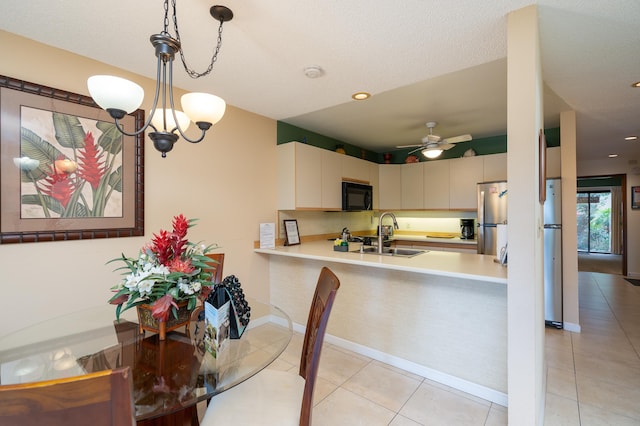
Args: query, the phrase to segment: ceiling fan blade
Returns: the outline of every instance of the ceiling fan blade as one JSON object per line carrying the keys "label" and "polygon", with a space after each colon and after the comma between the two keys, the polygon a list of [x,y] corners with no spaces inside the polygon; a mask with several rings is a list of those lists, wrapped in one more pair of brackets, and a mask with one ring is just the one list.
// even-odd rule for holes
{"label": "ceiling fan blade", "polygon": [[444,139],[442,142],[453,144],[461,142],[471,141],[473,137],[469,134],[464,134],[466,135],[462,135],[454,137]]}
{"label": "ceiling fan blade", "polygon": [[422,144],[414,144],[410,145],[406,145],[396,146],[395,148],[401,149],[402,148],[408,148],[421,147],[424,145]]}
{"label": "ceiling fan blade", "polygon": [[453,148],[456,145],[449,143],[441,143],[438,147],[439,149],[446,150]]}
{"label": "ceiling fan blade", "polygon": [[415,152],[420,151],[426,148],[427,147],[425,147],[421,145],[417,148],[413,150],[408,152],[407,155],[411,154]]}

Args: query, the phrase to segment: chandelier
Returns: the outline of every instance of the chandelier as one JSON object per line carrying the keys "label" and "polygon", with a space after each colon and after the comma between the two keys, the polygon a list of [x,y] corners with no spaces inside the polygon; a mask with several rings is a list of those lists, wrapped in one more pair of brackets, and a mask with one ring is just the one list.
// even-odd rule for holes
{"label": "chandelier", "polygon": [[[169,33],[169,0],[164,0],[164,27],[162,33],[151,35],[150,40],[155,49],[157,60],[157,72],[154,101],[148,117],[143,127],[129,134],[119,122],[123,117],[139,108],[143,101],[144,93],[142,87],[135,83],[119,77],[106,75],[98,75],[90,77],[87,82],[90,95],[99,106],[108,112],[120,132],[128,136],[137,136],[149,127],[153,129],[149,134],[155,148],[162,153],[162,158],[166,157],[166,153],[172,150],[173,146],[180,136],[190,143],[197,143],[203,140],[206,132],[221,119],[225,112],[226,104],[222,98],[208,93],[187,93],[181,97],[181,105],[184,112],[175,109],[173,91],[173,63],[176,52],[180,55],[184,68],[188,75],[195,79],[208,75],[217,59],[222,41],[222,27],[224,22],[230,21],[233,17],[232,11],[224,6],[215,5],[210,8],[210,15],[219,22],[217,44],[208,67],[204,72],[199,73],[189,68],[182,51],[176,12],[176,0],[171,0],[175,37]],[[184,134],[192,120],[202,132],[197,139],[191,139]]]}

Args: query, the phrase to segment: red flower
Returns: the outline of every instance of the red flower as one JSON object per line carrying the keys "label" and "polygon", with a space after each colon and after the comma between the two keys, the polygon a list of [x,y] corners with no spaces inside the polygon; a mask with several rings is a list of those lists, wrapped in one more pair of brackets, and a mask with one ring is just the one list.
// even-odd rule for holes
{"label": "red flower", "polygon": [[181,214],[174,217],[173,224],[173,233],[172,238],[173,250],[175,258],[179,258],[184,252],[186,248],[187,241],[186,236],[189,225],[188,220]]}
{"label": "red flower", "polygon": [[173,298],[169,293],[157,300],[152,306],[152,316],[159,321],[166,322],[168,319],[171,310],[171,306],[173,306],[177,309],[178,307]]}
{"label": "red flower", "polygon": [[78,157],[80,161],[78,174],[89,183],[95,191],[105,173],[105,169],[104,162],[100,158],[102,154],[98,149],[98,146],[95,142],[92,133],[88,132],[85,137],[85,144],[83,148],[79,149],[78,153]]}
{"label": "red flower", "polygon": [[124,294],[115,299],[110,300],[109,303],[115,305],[119,305],[124,303],[128,300],[129,296],[130,295]]}
{"label": "red flower", "polygon": [[164,230],[160,230],[159,234],[153,234],[151,250],[156,256],[159,263],[165,266],[172,257],[172,253],[171,238],[170,234]]}
{"label": "red flower", "polygon": [[69,175],[65,173],[57,173],[53,167],[51,173],[45,178],[43,183],[39,186],[40,190],[45,194],[53,198],[62,204],[66,208],[70,200],[73,193],[76,189],[72,181],[68,179]]}
{"label": "red flower", "polygon": [[192,264],[190,259],[182,260],[177,258],[173,258],[166,266],[169,268],[170,272],[179,272],[188,274],[192,273],[195,269]]}

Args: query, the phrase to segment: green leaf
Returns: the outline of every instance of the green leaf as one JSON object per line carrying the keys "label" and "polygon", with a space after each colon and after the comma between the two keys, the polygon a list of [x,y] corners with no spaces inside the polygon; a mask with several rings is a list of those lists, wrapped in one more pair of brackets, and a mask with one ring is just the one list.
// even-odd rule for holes
{"label": "green leaf", "polygon": [[[53,163],[58,156],[63,156],[63,154],[50,143],[44,140],[34,132],[24,127],[21,127],[21,156],[25,156],[40,161],[39,167],[31,172],[31,174],[35,180],[40,180],[47,176],[51,171]],[[23,171],[21,178],[23,181],[31,182]]]}
{"label": "green leaf", "polygon": [[96,126],[102,133],[99,138],[98,141],[99,146],[103,148],[106,151],[113,155],[120,153],[122,151],[123,135],[117,128],[115,124],[101,121],[97,121]]}
{"label": "green leaf", "polygon": [[85,132],[77,116],[53,112],[53,122],[55,130],[55,135],[56,139],[61,146],[68,148],[78,149],[84,147],[85,143]]}
{"label": "green leaf", "polygon": [[29,205],[36,205],[44,207],[60,215],[64,214],[64,207],[55,199],[47,195],[43,194],[41,196],[47,206],[42,206],[41,202],[41,198],[37,195],[33,194],[21,195],[21,203]]}
{"label": "green leaf", "polygon": [[109,181],[108,179],[109,186],[110,186],[116,191],[122,193],[122,168],[120,165],[120,167],[109,175]]}

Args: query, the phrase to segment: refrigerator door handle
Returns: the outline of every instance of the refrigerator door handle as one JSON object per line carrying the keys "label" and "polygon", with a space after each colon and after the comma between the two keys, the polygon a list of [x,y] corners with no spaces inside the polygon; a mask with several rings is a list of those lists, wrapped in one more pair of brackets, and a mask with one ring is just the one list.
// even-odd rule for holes
{"label": "refrigerator door handle", "polygon": [[484,207],[485,191],[481,190],[480,189],[478,199],[478,218],[477,231],[478,229],[477,236],[478,234],[477,241],[477,254],[484,254],[485,250],[484,249],[484,228],[485,222],[484,224],[485,219],[484,214]]}

